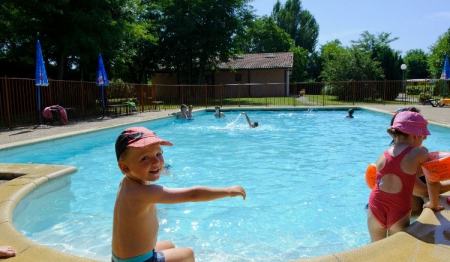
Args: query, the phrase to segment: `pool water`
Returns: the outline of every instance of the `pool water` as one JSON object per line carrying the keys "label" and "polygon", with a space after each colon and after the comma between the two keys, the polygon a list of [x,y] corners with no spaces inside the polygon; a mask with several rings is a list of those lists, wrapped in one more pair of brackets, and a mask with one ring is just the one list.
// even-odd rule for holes
{"label": "pool water", "polygon": [[[251,129],[240,112],[225,112],[226,118],[216,119],[211,112],[197,112],[193,121],[169,118],[139,124],[155,131],[159,136],[174,143],[174,147],[163,147],[167,168],[157,183],[167,187],[187,187],[198,185],[221,187],[240,185],[246,189],[248,198],[226,198],[210,202],[158,205],[160,228],[158,240],[171,240],[176,246],[193,248],[198,261],[285,261],[319,256],[359,247],[370,242],[364,208],[370,192],[365,183],[364,175],[367,165],[374,162],[391,141],[386,129],[392,116],[366,110],[356,110],[354,119],[345,119],[346,111],[252,111],[248,113],[252,121],[258,121],[261,126]],[[78,173],[51,182],[26,197],[17,207],[14,213],[14,226],[26,237],[51,248],[79,256],[110,262],[112,218],[115,197],[122,175],[117,166],[114,150],[116,136],[126,127],[120,127],[79,136],[61,139],[29,146],[0,151],[1,162],[18,163],[37,163],[71,165],[78,167]],[[449,151],[448,128],[430,126],[431,135],[424,143],[431,151]]]}

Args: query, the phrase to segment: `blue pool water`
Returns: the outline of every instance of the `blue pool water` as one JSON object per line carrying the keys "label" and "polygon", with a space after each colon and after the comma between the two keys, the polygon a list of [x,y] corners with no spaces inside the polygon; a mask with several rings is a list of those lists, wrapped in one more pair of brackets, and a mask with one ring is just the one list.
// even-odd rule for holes
{"label": "blue pool water", "polygon": [[[369,243],[364,207],[370,192],[365,183],[364,173],[368,163],[373,163],[390,142],[390,138],[386,132],[391,116],[366,110],[356,111],[354,119],[345,119],[346,111],[248,111],[251,121],[259,121],[260,127],[251,130],[240,112],[226,112],[227,118],[215,119],[212,113],[204,112],[196,113],[193,122],[171,118],[147,122],[141,125],[153,130],[161,137],[174,143],[174,147],[163,147],[167,170],[157,183],[169,187],[187,187],[197,185],[220,187],[240,184],[247,190],[247,199],[227,198],[209,202],[158,206],[160,225],[159,240],[171,240],[178,246],[188,246],[194,249],[197,261],[286,261],[323,255],[355,248]],[[17,206],[14,215],[14,225],[26,237],[51,248],[80,256],[106,261],[110,261],[111,226],[114,201],[119,183],[123,176],[117,167],[114,150],[116,136],[126,127],[122,127],[13,149],[0,151],[1,162],[38,163],[72,165],[78,167],[78,172],[70,176],[58,179],[35,191]],[[424,143],[431,151],[450,151],[447,128],[430,126],[431,135]]]}

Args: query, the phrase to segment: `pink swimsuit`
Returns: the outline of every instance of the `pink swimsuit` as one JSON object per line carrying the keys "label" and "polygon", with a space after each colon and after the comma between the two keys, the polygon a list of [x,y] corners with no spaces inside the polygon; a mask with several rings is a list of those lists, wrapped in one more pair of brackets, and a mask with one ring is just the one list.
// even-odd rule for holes
{"label": "pink swimsuit", "polygon": [[[408,146],[398,156],[391,156],[389,152],[385,150],[384,154],[386,161],[385,165],[381,170],[376,172],[376,183],[370,195],[369,204],[370,209],[376,218],[383,227],[389,228],[399,220],[411,211],[412,205],[412,197],[416,176],[404,173],[401,169],[401,162],[404,156],[415,147]],[[393,194],[385,192],[379,189],[379,185],[381,178],[386,174],[392,174],[397,175],[400,179],[402,184],[402,188],[400,192]]]}

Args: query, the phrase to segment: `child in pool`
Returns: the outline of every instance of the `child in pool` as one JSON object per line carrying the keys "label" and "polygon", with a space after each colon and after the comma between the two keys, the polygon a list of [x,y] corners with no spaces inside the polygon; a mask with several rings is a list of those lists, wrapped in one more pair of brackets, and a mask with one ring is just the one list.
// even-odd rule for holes
{"label": "child in pool", "polygon": [[354,115],[354,109],[349,109],[348,112],[348,116],[347,114],[346,118],[354,118],[353,113]]}
{"label": "child in pool", "polygon": [[248,123],[251,128],[255,128],[259,126],[259,124],[256,120],[254,123],[251,123],[250,119],[246,113],[244,112],[240,113],[244,115],[245,115],[246,119]]}
{"label": "child in pool", "polygon": [[195,261],[193,250],[189,248],[176,248],[172,242],[164,241],[157,241],[159,225],[156,204],[173,204],[187,202],[209,201],[221,198],[241,196],[245,199],[247,193],[241,186],[233,186],[226,188],[214,188],[202,186],[187,188],[168,188],[152,183],[158,180],[164,165],[163,151],[160,146],[172,146],[171,142],[161,139],[153,132],[143,127],[133,127],[125,130],[117,138],[115,148],[119,168],[125,176],[122,180],[119,187],[114,208],[112,242],[112,261]]}
{"label": "child in pool", "polygon": [[[421,165],[429,160],[428,151],[422,147],[422,143],[430,133],[427,128],[428,121],[423,116],[418,113],[409,111],[405,111],[397,114],[392,125],[386,131],[395,138],[395,144],[387,149],[378,159],[376,165],[376,183],[370,195],[367,222],[372,243],[373,242],[383,239],[400,231],[407,227],[410,223],[411,201],[417,174],[422,172]],[[440,210],[443,208],[438,205],[429,206],[436,210]],[[439,192],[429,192],[430,196],[432,195],[439,194]]]}
{"label": "child in pool", "polygon": [[219,106],[215,106],[215,113],[214,115],[216,118],[220,118],[225,117],[225,114],[221,112],[221,110]]}
{"label": "child in pool", "polygon": [[192,120],[194,119],[193,116],[193,105],[189,105],[189,109],[188,111],[187,118],[188,120]]}
{"label": "child in pool", "polygon": [[184,104],[182,104],[180,108],[180,112],[175,113],[173,113],[177,115],[177,118],[186,119],[188,119],[188,112],[185,110],[187,110],[187,106]]}

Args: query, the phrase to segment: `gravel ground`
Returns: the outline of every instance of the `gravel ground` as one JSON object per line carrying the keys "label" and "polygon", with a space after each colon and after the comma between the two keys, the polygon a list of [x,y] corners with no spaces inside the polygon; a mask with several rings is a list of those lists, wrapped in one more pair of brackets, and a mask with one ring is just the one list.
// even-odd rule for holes
{"label": "gravel ground", "polygon": [[[85,120],[79,119],[77,122],[70,120],[68,125],[60,125],[56,124],[51,126],[41,126],[34,128],[36,126],[31,126],[16,128],[9,130],[0,130],[0,150],[9,147],[57,138],[59,137],[88,132],[110,127],[131,124],[169,116],[172,113],[178,111],[178,109],[172,109],[170,110],[153,111],[141,113],[137,113],[102,119],[89,119]],[[415,105],[419,109],[422,115],[431,122],[450,127],[450,106],[438,107],[433,107],[430,105]],[[395,112],[399,106],[387,105],[372,105],[362,107],[369,109],[388,113]],[[359,114],[356,110],[355,115]]]}

